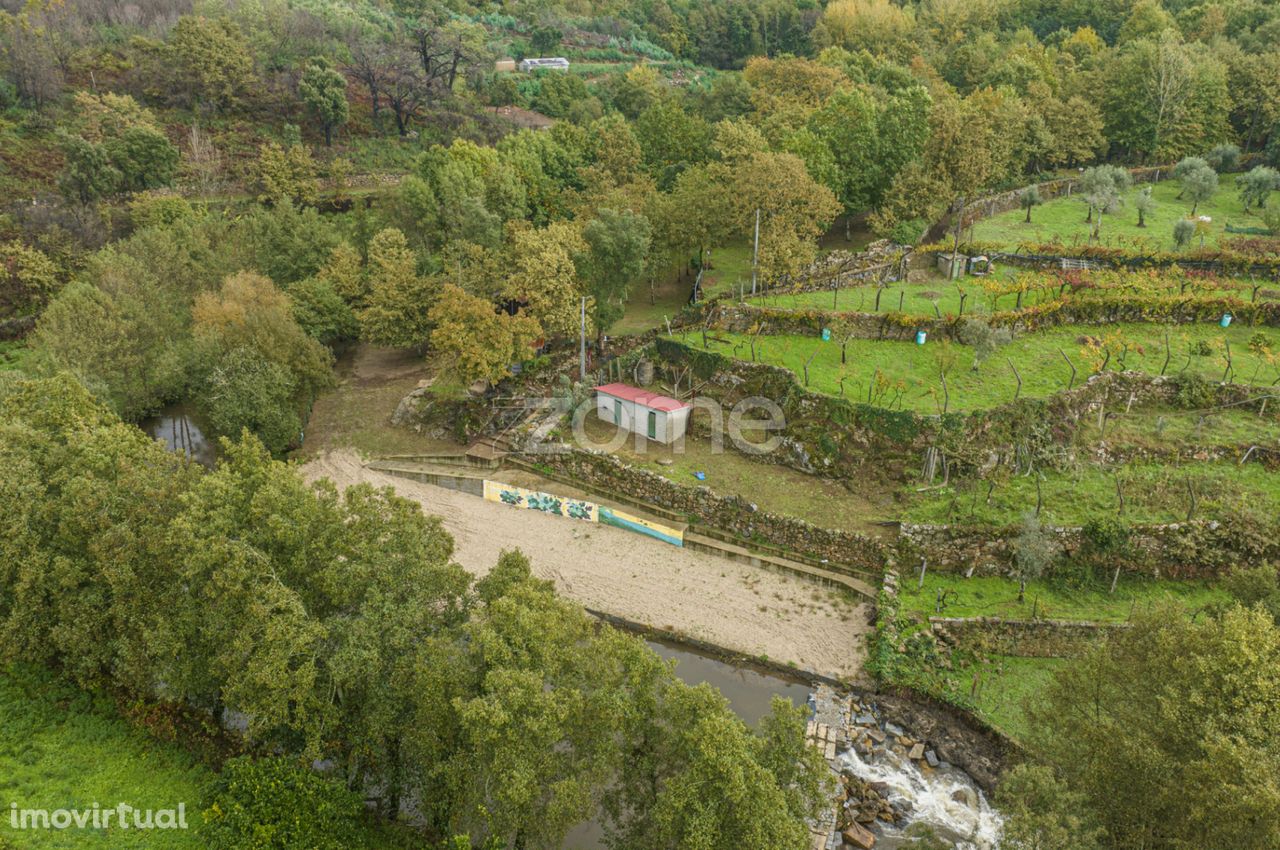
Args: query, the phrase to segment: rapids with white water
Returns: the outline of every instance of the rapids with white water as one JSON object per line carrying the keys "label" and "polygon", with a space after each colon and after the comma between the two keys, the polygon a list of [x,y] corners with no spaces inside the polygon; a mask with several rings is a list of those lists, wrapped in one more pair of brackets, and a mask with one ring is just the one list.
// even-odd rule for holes
{"label": "rapids with white water", "polygon": [[902,823],[893,826],[879,821],[872,829],[877,835],[876,850],[891,850],[904,845],[903,833],[910,825],[918,822],[931,826],[939,837],[954,842],[959,850],[993,850],[997,848],[1003,820],[965,773],[944,763],[927,772],[893,747],[878,748],[874,754],[865,756],[850,748],[839,757],[839,766],[863,780],[874,784],[891,804],[902,805],[907,814]]}

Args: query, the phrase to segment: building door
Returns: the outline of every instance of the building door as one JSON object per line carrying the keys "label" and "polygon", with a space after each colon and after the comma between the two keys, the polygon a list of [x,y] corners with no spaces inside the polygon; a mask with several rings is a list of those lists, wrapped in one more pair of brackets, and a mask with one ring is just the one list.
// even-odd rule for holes
{"label": "building door", "polygon": [[615,426],[621,426],[621,402],[616,400],[613,403],[613,417]]}
{"label": "building door", "polygon": [[657,435],[657,419],[656,412],[650,411],[648,414],[648,438],[655,439]]}

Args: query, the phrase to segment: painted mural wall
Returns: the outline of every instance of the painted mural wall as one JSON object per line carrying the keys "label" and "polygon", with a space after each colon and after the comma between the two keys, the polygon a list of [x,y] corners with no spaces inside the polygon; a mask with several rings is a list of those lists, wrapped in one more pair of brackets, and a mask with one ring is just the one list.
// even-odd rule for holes
{"label": "painted mural wall", "polygon": [[683,546],[683,529],[673,527],[617,509],[599,505],[589,501],[569,498],[485,479],[483,483],[483,496],[485,500],[573,519],[604,524],[642,534],[676,546]]}

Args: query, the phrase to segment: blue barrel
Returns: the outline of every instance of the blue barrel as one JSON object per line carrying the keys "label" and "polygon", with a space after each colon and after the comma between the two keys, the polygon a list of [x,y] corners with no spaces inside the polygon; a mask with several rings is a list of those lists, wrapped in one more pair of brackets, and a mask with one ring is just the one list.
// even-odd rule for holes
{"label": "blue barrel", "polygon": [[915,336],[915,340],[917,345],[925,345],[927,337],[927,333],[922,330],[918,330]]}
{"label": "blue barrel", "polygon": [[1228,313],[1222,316],[1220,322],[1221,327],[1225,328],[1229,327],[1232,321],[1232,315]]}
{"label": "blue barrel", "polygon": [[821,337],[824,342],[830,340],[831,336],[831,332],[829,328],[823,328],[821,333]]}

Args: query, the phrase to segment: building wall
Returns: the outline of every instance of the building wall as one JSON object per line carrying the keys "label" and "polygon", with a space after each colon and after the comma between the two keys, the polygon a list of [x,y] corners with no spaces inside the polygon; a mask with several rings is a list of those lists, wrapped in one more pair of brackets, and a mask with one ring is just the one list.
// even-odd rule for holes
{"label": "building wall", "polygon": [[[619,399],[605,393],[598,393],[596,402],[597,414],[601,420],[612,423],[616,422],[622,427],[630,431],[639,433],[649,438],[648,417],[651,412],[656,415],[654,440],[666,444],[673,443],[683,435],[690,412],[688,408],[673,412],[654,410],[631,401]],[[616,405],[621,411],[620,419],[615,419],[614,410]]]}

